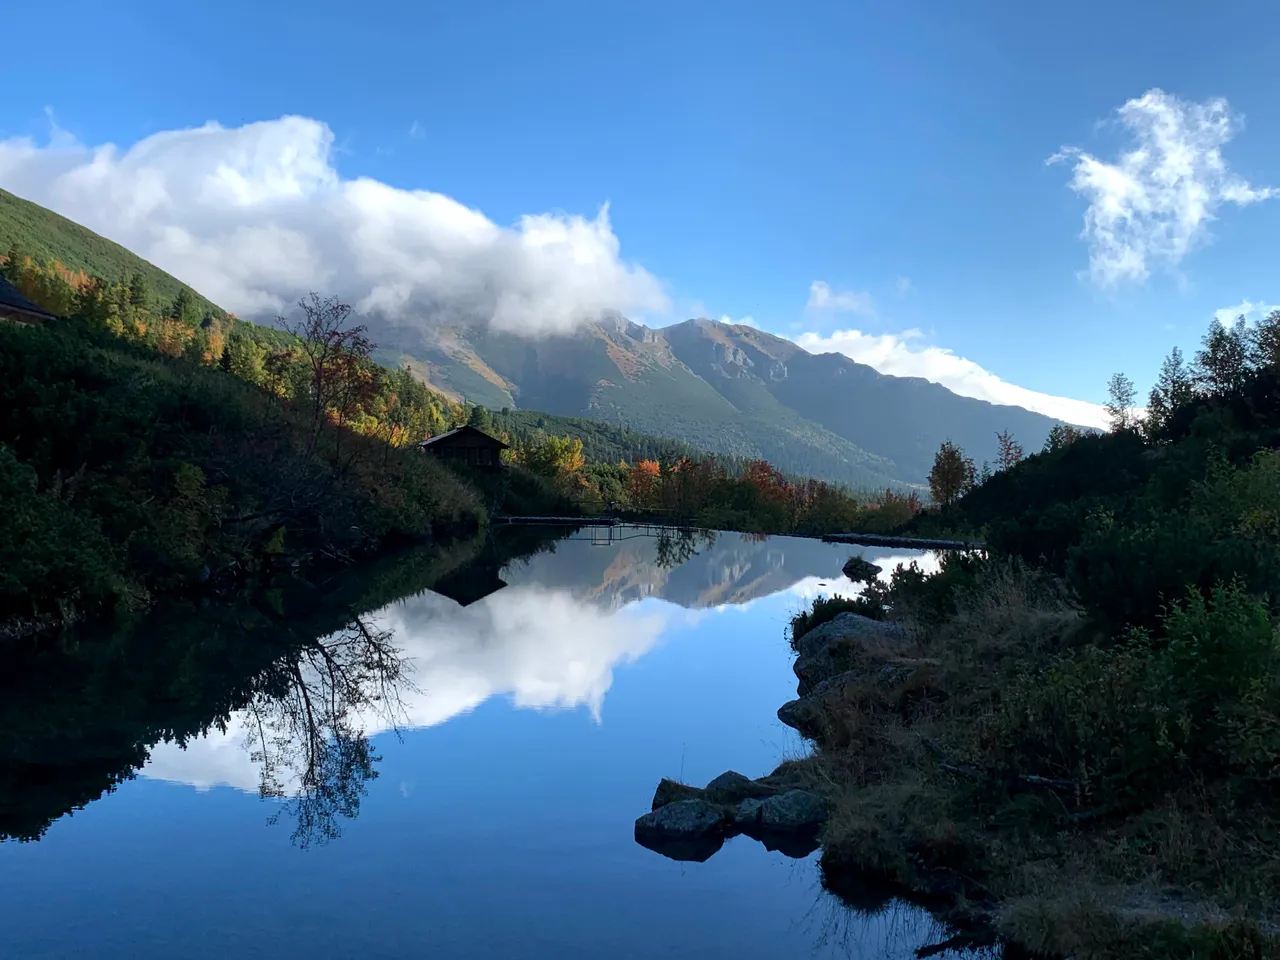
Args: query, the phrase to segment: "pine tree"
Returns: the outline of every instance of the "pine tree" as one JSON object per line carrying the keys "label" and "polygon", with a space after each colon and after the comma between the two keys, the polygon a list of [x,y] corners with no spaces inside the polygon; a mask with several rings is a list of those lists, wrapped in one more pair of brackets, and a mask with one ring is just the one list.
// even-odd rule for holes
{"label": "pine tree", "polygon": [[1047,453],[1063,449],[1083,437],[1086,433],[1068,424],[1056,424],[1049,433],[1042,451]]}
{"label": "pine tree", "polygon": [[[187,288],[183,287],[179,292],[172,305],[171,312],[174,319],[189,326],[195,326],[198,321],[198,309],[192,294]],[[134,300],[130,291],[130,301]]]}
{"label": "pine tree", "polygon": [[1194,398],[1194,381],[1191,373],[1184,364],[1181,352],[1176,346],[1162,364],[1158,378],[1149,395],[1148,402],[1148,412],[1145,428],[1150,436],[1160,436],[1166,428],[1175,410]]}
{"label": "pine tree", "polygon": [[9,248],[3,270],[0,272],[8,281],[16,286],[20,285],[21,273],[27,258],[14,241]]}
{"label": "pine tree", "polygon": [[[134,272],[129,281],[129,298],[132,305],[136,308],[147,308],[150,301],[150,291],[145,277],[139,272]],[[175,307],[178,305],[175,300]]]}

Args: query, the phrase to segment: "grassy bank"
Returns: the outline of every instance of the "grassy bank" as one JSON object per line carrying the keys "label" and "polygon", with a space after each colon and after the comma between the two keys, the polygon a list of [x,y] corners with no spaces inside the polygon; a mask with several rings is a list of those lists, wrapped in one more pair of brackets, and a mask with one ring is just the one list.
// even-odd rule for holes
{"label": "grassy bank", "polygon": [[[1223,351],[1221,330],[1212,331],[1193,370],[1153,391],[1151,420],[1073,441],[1009,467],[940,512],[922,515],[907,526],[912,533],[947,531],[982,539],[986,555],[952,555],[934,576],[905,568],[858,600],[826,599],[797,616],[792,630],[802,691],[833,681],[801,703],[816,750],[807,762],[835,805],[824,841],[824,864],[830,876],[870,874],[933,898],[952,919],[989,925],[1022,947],[1050,956],[1085,958],[1259,958],[1280,956],[1280,497],[1280,363],[1275,355],[1280,314]],[[897,624],[896,634],[834,619],[851,611]]]}
{"label": "grassy bank", "polygon": [[[1017,944],[1052,955],[1083,957],[1258,957],[1279,955],[1280,821],[1273,787],[1280,741],[1273,713],[1280,684],[1275,617],[1235,584],[1170,606],[1156,630],[1108,637],[1054,577],[1016,561],[956,558],[935,578],[904,572],[871,600],[904,629],[896,641],[868,643],[852,635],[835,644],[825,676],[853,676],[821,700],[811,729],[818,747],[808,762],[833,801],[835,812],[824,839],[824,866],[830,872],[871,874],[944,904],[943,912],[961,923],[990,923]],[[794,642],[802,646],[812,614],[799,616]]]}
{"label": "grassy bank", "polygon": [[0,524],[0,620],[55,618],[142,606],[154,595],[225,578],[236,580],[343,561],[422,536],[472,532],[484,521],[485,509],[475,489],[412,448],[402,448],[331,425],[318,432],[295,406],[218,368],[167,355],[69,320],[40,328],[0,325]]}

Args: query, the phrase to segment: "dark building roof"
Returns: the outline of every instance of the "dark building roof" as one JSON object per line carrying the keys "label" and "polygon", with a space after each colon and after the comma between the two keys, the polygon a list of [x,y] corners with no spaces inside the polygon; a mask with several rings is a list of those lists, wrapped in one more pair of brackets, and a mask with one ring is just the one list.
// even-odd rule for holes
{"label": "dark building roof", "polygon": [[4,277],[0,275],[0,312],[14,312],[29,315],[37,319],[54,319],[54,316],[25,297]]}
{"label": "dark building roof", "polygon": [[499,568],[495,566],[482,568],[464,568],[443,578],[430,588],[434,592],[453,600],[464,607],[476,602],[507,586],[499,575]]}
{"label": "dark building roof", "polygon": [[470,425],[464,425],[431,438],[417,442],[419,447],[428,447],[450,438],[464,439],[463,438],[481,439],[497,447],[504,449],[508,448],[508,444]]}

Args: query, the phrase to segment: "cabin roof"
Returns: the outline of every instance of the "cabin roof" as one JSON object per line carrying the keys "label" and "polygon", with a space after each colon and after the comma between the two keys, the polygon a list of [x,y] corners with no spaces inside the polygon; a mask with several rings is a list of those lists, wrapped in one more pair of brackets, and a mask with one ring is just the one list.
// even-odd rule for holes
{"label": "cabin roof", "polygon": [[463,425],[444,433],[418,442],[419,447],[428,447],[446,439],[461,436],[474,436],[480,438],[501,449],[507,449],[509,445],[477,428],[467,425]]}
{"label": "cabin roof", "polygon": [[25,297],[4,277],[0,275],[0,308],[27,314],[43,319],[55,319],[54,315],[45,310]]}

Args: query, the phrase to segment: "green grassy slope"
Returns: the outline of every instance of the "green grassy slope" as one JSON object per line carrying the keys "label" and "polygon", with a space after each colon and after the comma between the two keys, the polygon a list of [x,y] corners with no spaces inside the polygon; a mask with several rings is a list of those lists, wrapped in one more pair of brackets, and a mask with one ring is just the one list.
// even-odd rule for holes
{"label": "green grassy slope", "polygon": [[[121,280],[140,272],[155,295],[161,302],[171,302],[185,285],[179,280],[120,245],[54,212],[0,189],[0,256],[7,252],[11,244],[17,244],[24,253],[43,261],[56,260],[73,271],[82,271],[111,280]],[[216,316],[225,313],[217,305],[192,290],[200,307]]]}

